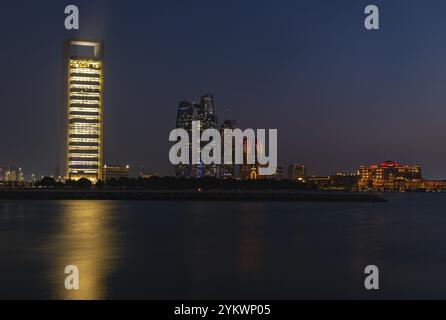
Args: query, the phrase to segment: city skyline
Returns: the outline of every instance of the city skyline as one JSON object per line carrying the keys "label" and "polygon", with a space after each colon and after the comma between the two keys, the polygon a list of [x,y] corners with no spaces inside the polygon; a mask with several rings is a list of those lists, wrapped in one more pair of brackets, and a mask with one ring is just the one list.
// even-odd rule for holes
{"label": "city skyline", "polygon": [[[5,39],[9,44],[0,54],[6,62],[5,72],[14,76],[14,81],[1,80],[1,117],[6,120],[0,129],[4,147],[0,159],[0,166],[16,165],[25,168],[27,176],[33,172],[52,176],[58,163],[59,128],[55,126],[60,116],[60,43],[67,38],[103,39],[107,45],[104,126],[104,157],[114,163],[129,163],[133,169],[143,164],[149,172],[157,171],[162,175],[174,175],[168,160],[168,132],[173,129],[177,103],[182,99],[192,100],[194,94],[210,91],[215,94],[220,118],[236,119],[238,127],[276,127],[279,131],[279,164],[285,167],[296,161],[306,164],[309,174],[327,175],[338,171],[355,172],[360,165],[390,159],[423,166],[426,178],[446,179],[446,152],[442,148],[446,135],[442,122],[446,117],[446,97],[443,88],[446,84],[444,56],[446,49],[439,26],[444,22],[440,14],[446,6],[438,2],[427,7],[413,2],[410,7],[376,1],[384,13],[381,31],[368,34],[362,27],[363,2],[350,1],[340,4],[315,4],[310,1],[295,3],[285,0],[282,7],[255,2],[183,5],[179,3],[168,6],[133,1],[138,6],[121,8],[116,1],[79,2],[81,13],[81,32],[69,32],[59,26],[62,14],[58,5],[29,3],[29,8],[22,13],[23,5],[12,2],[8,7],[12,13],[0,22],[2,29],[15,31],[6,33]],[[21,22],[11,19],[19,12],[34,28],[22,28]],[[419,12],[425,12],[431,19],[418,18]],[[185,13],[191,22],[184,24],[182,18]],[[329,22],[317,24],[320,17]],[[45,34],[45,40],[33,36]],[[224,23],[230,15],[232,24]],[[415,28],[411,21],[419,21]],[[24,42],[30,50],[23,50]]]}
{"label": "city skyline", "polygon": [[114,301],[135,299],[143,302],[150,317],[253,317],[297,313],[301,301],[346,301],[425,300],[446,298],[445,254],[446,200],[446,56],[446,1],[394,0],[242,0],[127,0],[80,0],[64,2],[53,0],[2,0],[4,14],[0,20],[2,75],[0,79],[0,243],[0,301]]}

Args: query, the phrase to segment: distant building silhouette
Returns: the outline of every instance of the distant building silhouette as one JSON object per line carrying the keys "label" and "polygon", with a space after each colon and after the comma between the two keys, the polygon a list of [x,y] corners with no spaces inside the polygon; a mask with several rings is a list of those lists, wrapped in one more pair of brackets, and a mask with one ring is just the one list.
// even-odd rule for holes
{"label": "distant building silhouette", "polygon": [[24,185],[26,181],[25,182],[25,177],[22,168],[14,166],[8,166],[10,167],[6,167],[0,168],[0,179],[1,185],[6,186],[15,186]]}
{"label": "distant building silhouette", "polygon": [[[192,123],[196,118],[196,111],[195,105],[187,101],[181,101],[178,106],[178,111],[177,115],[176,128],[185,130],[188,132],[190,140],[189,141],[189,158],[191,161],[191,155],[192,155],[191,151],[192,145],[191,141],[192,133]],[[193,171],[194,166],[190,163],[188,164],[182,164],[176,165],[175,169],[175,173],[177,177],[181,177],[188,178],[194,176],[194,169]]]}
{"label": "distant building silhouette", "polygon": [[277,166],[276,173],[270,176],[266,177],[267,179],[278,180],[278,181],[283,180],[284,176],[283,175],[283,167],[281,166]]}
{"label": "distant building silhouette", "polygon": [[330,176],[307,176],[305,179],[306,183],[310,186],[320,189],[325,189],[330,187],[331,185],[331,180]]}
{"label": "distant building silhouette", "polygon": [[[222,163],[219,167],[219,177],[224,179],[227,178],[236,178],[237,176],[237,165],[235,165],[235,140],[233,137],[232,142],[232,164],[225,164],[224,161],[224,152],[222,152],[222,159],[221,163]],[[234,120],[225,120],[222,125],[221,128],[222,146],[224,146],[224,131],[225,129],[229,129],[233,130],[236,129],[236,121]],[[224,147],[223,150],[221,151],[224,151]]]}
{"label": "distant building silhouette", "polygon": [[297,163],[294,163],[290,165],[288,171],[288,176],[290,180],[303,182],[305,181],[306,173],[305,166],[301,164]]}
{"label": "distant building silhouette", "polygon": [[148,179],[156,177],[160,176],[157,174],[159,173],[154,172],[156,173],[146,173],[143,164],[140,169],[139,178],[146,179]]}
{"label": "distant building silhouette", "polygon": [[103,170],[102,181],[106,181],[111,179],[115,179],[117,180],[120,178],[129,178],[130,165],[118,165],[114,164],[116,165],[104,165]]}

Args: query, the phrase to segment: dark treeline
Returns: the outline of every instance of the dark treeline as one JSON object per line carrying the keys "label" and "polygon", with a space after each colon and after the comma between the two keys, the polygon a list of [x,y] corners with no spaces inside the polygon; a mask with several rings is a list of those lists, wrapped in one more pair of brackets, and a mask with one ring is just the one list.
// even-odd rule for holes
{"label": "dark treeline", "polygon": [[310,189],[312,188],[304,183],[296,182],[289,180],[270,180],[266,179],[260,180],[247,180],[225,179],[220,179],[208,177],[196,179],[188,178],[162,177],[155,177],[147,179],[139,178],[124,178],[107,180],[106,182],[100,181],[94,185],[88,179],[83,179],[76,181],[69,180],[64,183],[55,181],[53,178],[46,177],[36,183],[36,187],[47,188],[76,189],[124,189],[147,190],[243,190],[297,190]]}

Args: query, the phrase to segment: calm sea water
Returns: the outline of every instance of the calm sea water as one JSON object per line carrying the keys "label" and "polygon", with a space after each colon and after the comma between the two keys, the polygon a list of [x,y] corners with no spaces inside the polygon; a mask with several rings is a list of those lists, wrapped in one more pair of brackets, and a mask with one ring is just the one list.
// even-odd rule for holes
{"label": "calm sea water", "polygon": [[[78,299],[134,298],[141,299],[242,299],[385,298],[446,298],[446,194],[390,194],[388,203],[317,203],[145,202],[115,201],[0,201],[0,298]],[[364,267],[371,264],[380,267],[380,290],[372,292],[364,290]],[[64,285],[66,265],[77,265],[80,271],[80,291],[66,291]]]}

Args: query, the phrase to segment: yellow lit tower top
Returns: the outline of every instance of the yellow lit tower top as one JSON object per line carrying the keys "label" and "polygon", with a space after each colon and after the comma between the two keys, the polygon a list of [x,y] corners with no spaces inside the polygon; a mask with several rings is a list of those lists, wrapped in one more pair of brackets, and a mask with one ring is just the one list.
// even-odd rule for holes
{"label": "yellow lit tower top", "polygon": [[[102,176],[103,129],[103,42],[80,41],[70,40],[65,42],[63,54],[63,77],[64,81],[62,106],[63,110],[63,117],[62,121],[64,130],[62,146],[61,173],[64,179],[78,180],[82,178],[86,178],[96,183]],[[73,54],[74,49],[93,49],[91,55],[80,54]]]}

